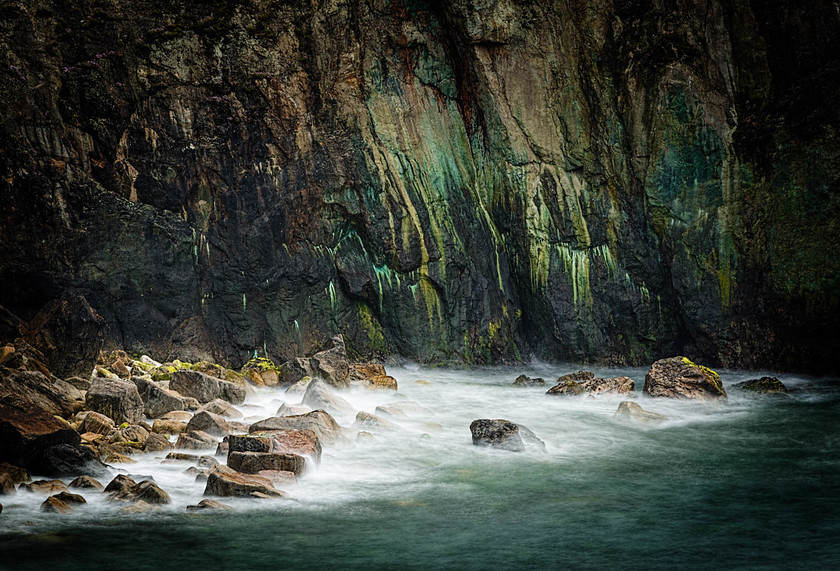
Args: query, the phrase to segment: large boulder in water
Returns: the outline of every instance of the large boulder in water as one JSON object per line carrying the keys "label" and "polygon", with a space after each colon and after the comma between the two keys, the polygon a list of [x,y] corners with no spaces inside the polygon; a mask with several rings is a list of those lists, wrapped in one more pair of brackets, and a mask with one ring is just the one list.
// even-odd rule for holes
{"label": "large boulder in water", "polygon": [[216,436],[225,436],[233,432],[233,427],[221,416],[207,411],[203,411],[195,414],[187,424],[186,431],[202,431],[208,434]]}
{"label": "large boulder in water", "polygon": [[514,386],[521,387],[526,387],[545,386],[545,380],[541,378],[532,378],[526,375],[522,374],[517,377],[514,381]]}
{"label": "large boulder in water", "polygon": [[740,390],[756,394],[784,395],[788,393],[788,389],[778,378],[765,376],[758,379],[752,379],[733,385]]}
{"label": "large boulder in water", "polygon": [[89,304],[82,295],[70,292],[46,305],[29,323],[25,329],[24,339],[42,352],[46,359],[46,364],[53,373],[62,378],[74,376],[89,377],[93,369],[103,344],[103,333],[104,321]]}
{"label": "large boulder in water", "polygon": [[133,425],[142,420],[144,413],[144,404],[134,383],[118,379],[109,379],[97,377],[92,383],[86,395],[86,403],[88,408],[109,417],[118,425],[127,422]]}
{"label": "large boulder in water", "polygon": [[238,497],[285,497],[285,493],[274,488],[273,484],[270,479],[261,476],[244,474],[222,465],[217,465],[210,470],[204,492],[205,496]]}
{"label": "large boulder in water", "polygon": [[237,471],[248,474],[257,474],[262,471],[285,471],[292,472],[296,475],[300,475],[304,472],[306,464],[305,458],[297,454],[280,452],[245,452],[233,451],[228,454],[227,466]]}
{"label": "large boulder in water", "polygon": [[479,419],[471,422],[470,429],[474,445],[494,447],[516,452],[524,451],[530,447],[545,452],[545,444],[531,431],[525,427],[504,419]]}
{"label": "large boulder in water", "polygon": [[157,418],[169,412],[185,410],[186,406],[184,400],[177,392],[164,388],[154,381],[146,378],[134,376],[130,379],[135,385],[144,404],[144,413],[150,418]]}
{"label": "large boulder in water", "polygon": [[582,371],[559,377],[555,386],[548,390],[546,394],[555,395],[580,395],[587,394],[591,395],[606,394],[632,394],[635,390],[635,384],[633,380],[627,377],[603,378],[596,377],[590,372]]}
{"label": "large boulder in water", "polygon": [[195,398],[201,403],[207,403],[218,398],[234,404],[241,404],[245,400],[247,392],[245,387],[207,375],[201,372],[182,369],[171,373],[170,389],[174,390],[182,395]]}
{"label": "large boulder in water", "polygon": [[321,410],[317,410],[304,414],[269,418],[252,424],[249,428],[249,433],[289,429],[310,430],[317,435],[319,442],[329,444],[336,442],[341,437],[341,428],[334,418],[325,411]]}
{"label": "large boulder in water", "polygon": [[318,379],[314,379],[308,386],[301,402],[312,409],[321,409],[326,411],[333,415],[340,416],[352,416],[356,414],[355,408],[347,401],[332,391],[326,383]]}
{"label": "large boulder in water", "polygon": [[651,424],[657,424],[668,420],[667,416],[645,410],[639,405],[631,401],[622,401],[613,417],[622,420],[629,420]]}
{"label": "large boulder in water", "polygon": [[31,471],[38,466],[43,456],[51,447],[63,444],[76,445],[80,443],[81,439],[78,433],[67,425],[60,422],[50,413],[29,400],[13,395],[0,396],[0,462],[7,462],[13,465],[26,468]]}
{"label": "large boulder in water", "polygon": [[108,473],[107,467],[100,461],[96,453],[89,448],[78,444],[58,444],[45,450],[38,460],[32,467],[33,471],[52,477],[70,477],[82,475],[93,476],[102,476]]}
{"label": "large boulder in water", "polygon": [[659,360],[654,363],[645,378],[644,392],[653,397],[667,397],[685,399],[695,399],[712,400],[726,398],[726,392],[718,374],[714,371],[706,367],[694,363],[686,357],[679,356]]}
{"label": "large boulder in water", "polygon": [[320,462],[322,447],[316,434],[312,430],[287,429],[289,430],[276,430],[251,433],[247,435],[230,435],[227,439],[230,453],[236,452],[287,453],[310,457],[316,462]]}

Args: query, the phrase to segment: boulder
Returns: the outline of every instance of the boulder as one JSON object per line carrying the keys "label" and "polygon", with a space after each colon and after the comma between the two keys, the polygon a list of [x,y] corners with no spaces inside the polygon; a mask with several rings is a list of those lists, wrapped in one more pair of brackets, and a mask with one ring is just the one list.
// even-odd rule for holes
{"label": "boulder", "polygon": [[68,490],[67,486],[60,480],[38,480],[28,483],[24,483],[19,486],[19,490],[27,491],[31,493],[46,494],[54,494]]}
{"label": "boulder", "polygon": [[135,385],[144,404],[144,414],[150,418],[157,418],[172,411],[183,411],[186,407],[184,400],[177,392],[164,388],[157,383],[147,378],[134,376],[130,379]]}
{"label": "boulder", "polygon": [[285,497],[285,493],[274,488],[273,484],[270,479],[256,475],[249,475],[237,472],[230,468],[220,465],[213,468],[209,473],[204,493],[205,496],[237,497],[253,497],[254,492],[270,497]]}
{"label": "boulder", "polygon": [[15,483],[10,475],[5,473],[0,473],[0,495],[8,495],[16,493]]}
{"label": "boulder", "polygon": [[99,459],[96,453],[88,447],[77,444],[62,443],[47,448],[33,467],[33,471],[49,476],[62,477],[69,477],[81,475],[100,476],[107,474],[107,468]]}
{"label": "boulder", "polygon": [[64,491],[52,496],[58,499],[69,505],[73,506],[78,505],[82,505],[87,503],[84,497],[78,494],[72,493],[68,491]]}
{"label": "boulder", "polygon": [[706,367],[694,363],[685,357],[672,357],[656,361],[651,367],[645,378],[644,392],[648,395],[654,397],[667,397],[685,399],[691,399],[714,400],[726,398],[726,393],[719,376],[716,372]]}
{"label": "boulder", "polygon": [[581,371],[576,373],[560,377],[557,384],[548,390],[546,394],[572,396],[587,394],[591,395],[606,394],[632,394],[635,390],[635,384],[633,380],[627,377],[605,378],[599,378],[588,372]]}
{"label": "boulder", "polygon": [[285,398],[302,397],[305,393],[309,385],[313,379],[311,376],[305,376],[287,388],[285,392]]}
{"label": "boulder", "polygon": [[0,343],[9,343],[22,336],[25,325],[24,321],[4,307],[0,304]]}
{"label": "boulder", "polygon": [[214,449],[217,445],[218,440],[205,432],[196,430],[182,433],[179,436],[175,446],[178,449],[189,449],[193,450]]}
{"label": "boulder", "polygon": [[400,401],[390,404],[377,406],[375,410],[376,414],[383,416],[395,418],[406,418],[431,416],[436,413],[414,401]]}
{"label": "boulder", "polygon": [[365,388],[377,390],[391,390],[395,391],[398,390],[398,385],[397,381],[394,377],[387,375],[379,375],[369,378]]}
{"label": "boulder", "polygon": [[346,350],[343,336],[339,334],[332,338],[332,348],[317,353],[310,358],[310,365],[314,376],[321,378],[331,385],[343,388],[349,386],[349,365],[346,355]]}
{"label": "boulder", "polygon": [[228,453],[236,452],[287,453],[310,457],[316,462],[320,462],[322,448],[317,436],[312,430],[288,429],[290,430],[276,430],[251,433],[247,435],[232,435],[228,437]]}
{"label": "boulder", "polygon": [[69,383],[38,371],[14,371],[7,374],[0,374],[0,395],[6,395],[11,394],[25,398],[31,401],[52,414],[66,418],[70,418],[84,407],[83,395],[78,389]]}
{"label": "boulder", "polygon": [[113,501],[132,502],[144,502],[151,505],[171,504],[171,497],[154,482],[149,480],[145,480],[138,483],[125,485],[110,494],[108,499]]}
{"label": "boulder", "polygon": [[21,467],[4,462],[0,464],[0,475],[4,475],[8,477],[14,485],[31,481],[31,477],[27,470]]}
{"label": "boulder", "polygon": [[119,474],[108,483],[104,490],[105,493],[120,492],[133,486],[137,483],[129,476],[123,474]]}
{"label": "boulder", "polygon": [[278,470],[263,470],[255,474],[267,478],[275,485],[279,484],[285,487],[296,485],[298,481],[297,476],[294,472]]}
{"label": "boulder", "polygon": [[50,496],[42,503],[40,508],[42,512],[66,514],[72,512],[72,506],[59,499],[55,496]]}
{"label": "boulder", "polygon": [[311,407],[303,406],[291,406],[284,402],[278,409],[275,416],[289,416],[300,415],[305,414],[313,410]]}
{"label": "boulder", "polygon": [[470,424],[473,445],[488,446],[516,452],[520,452],[530,448],[545,452],[545,445],[533,432],[526,428],[504,419],[477,419]]}
{"label": "boulder", "polygon": [[651,424],[658,424],[668,420],[668,417],[660,414],[644,410],[641,406],[631,401],[622,401],[613,417],[618,419],[634,421]]}
{"label": "boulder", "polygon": [[86,391],[90,388],[91,382],[90,378],[85,378],[74,376],[68,377],[65,381],[73,386],[80,391]]}
{"label": "boulder", "polygon": [[309,359],[299,357],[286,362],[281,365],[279,376],[279,382],[281,386],[286,386],[295,385],[307,377],[311,378],[313,373]]}
{"label": "boulder", "polygon": [[520,387],[525,387],[544,386],[546,383],[544,379],[540,378],[531,378],[526,375],[522,374],[515,379],[513,385]]}
{"label": "boulder", "polygon": [[173,448],[173,446],[165,436],[157,433],[151,433],[145,443],[143,448],[145,452],[152,452],[152,453],[165,451]]}
{"label": "boulder", "polygon": [[187,511],[202,511],[206,510],[213,511],[231,511],[234,509],[230,506],[210,499],[203,499],[196,505],[188,505],[186,508]]}
{"label": "boulder", "polygon": [[102,484],[97,480],[91,476],[83,475],[85,476],[80,476],[69,483],[69,488],[86,489],[90,489],[103,490],[104,488]]}
{"label": "boulder", "polygon": [[189,421],[192,417],[192,413],[185,411],[172,411],[167,413],[160,417],[160,420],[169,421],[169,420],[180,421],[185,423]]}
{"label": "boulder", "polygon": [[227,418],[240,419],[244,417],[244,415],[230,403],[221,399],[215,399],[200,407],[197,412],[198,413],[205,411],[222,416]]}
{"label": "boulder", "polygon": [[187,426],[186,422],[175,420],[170,420],[156,419],[153,424],[152,429],[154,433],[165,434],[179,434],[185,431]]}
{"label": "boulder", "polygon": [[266,358],[254,358],[247,362],[241,369],[241,373],[257,386],[264,386],[273,387],[280,384],[280,378],[279,373],[282,369],[276,366],[274,362]]}
{"label": "boulder", "polygon": [[387,375],[384,365],[377,363],[354,363],[349,365],[348,379],[350,382],[357,381],[366,381],[374,377]]}
{"label": "boulder", "polygon": [[230,434],[234,430],[222,416],[205,411],[202,411],[195,414],[186,426],[186,431],[202,431],[208,434],[222,437]]}
{"label": "boulder", "polygon": [[23,337],[26,341],[39,349],[46,357],[46,364],[53,373],[62,378],[73,376],[88,377],[93,369],[103,343],[103,333],[104,321],[89,304],[83,296],[69,291],[59,299],[48,303],[26,326]]}
{"label": "boulder", "polygon": [[280,417],[272,417],[252,424],[249,428],[249,433],[276,430],[285,430],[289,429],[310,430],[316,434],[320,444],[330,444],[335,442],[341,437],[341,428],[334,418],[325,411],[321,410],[316,410],[305,414]]}
{"label": "boulder", "polygon": [[320,380],[316,379],[309,384],[301,403],[312,408],[324,410],[333,415],[340,416],[350,416],[355,415],[356,411],[354,407],[347,401],[338,395],[334,393],[326,383]]}
{"label": "boulder", "polygon": [[96,377],[86,395],[86,404],[89,409],[105,415],[113,419],[116,424],[121,424],[125,422],[135,424],[143,418],[144,410],[144,404],[134,383],[119,379],[107,379]]}
{"label": "boulder", "polygon": [[47,450],[54,446],[62,444],[77,445],[81,440],[79,434],[67,425],[60,422],[52,415],[31,401],[12,395],[0,397],[0,462],[6,462],[35,472]]}
{"label": "boulder", "polygon": [[378,416],[362,411],[360,411],[356,416],[353,427],[357,429],[369,431],[386,430],[392,430],[398,428],[396,425]]}
{"label": "boulder", "polygon": [[108,435],[115,430],[115,424],[113,420],[105,415],[94,411],[90,411],[85,415],[84,419],[79,428],[79,433],[94,433],[107,436]]}
{"label": "boulder", "polygon": [[777,377],[771,377],[765,376],[758,379],[753,379],[738,383],[734,385],[737,389],[756,394],[762,394],[779,395],[789,393],[787,388]]}
{"label": "boulder", "polygon": [[197,399],[201,403],[207,403],[215,399],[219,398],[234,404],[241,404],[245,399],[247,392],[243,386],[216,378],[197,371],[185,370],[178,370],[171,374],[170,388],[183,395]]}
{"label": "boulder", "polygon": [[142,449],[149,437],[149,432],[144,427],[137,425],[131,425],[115,430],[108,441],[113,444],[122,444],[138,450]]}
{"label": "boulder", "polygon": [[296,454],[290,453],[260,452],[232,452],[229,453],[227,463],[228,467],[240,472],[248,474],[256,474],[261,471],[265,470],[280,471],[289,471],[299,475],[304,472],[306,464],[304,457]]}

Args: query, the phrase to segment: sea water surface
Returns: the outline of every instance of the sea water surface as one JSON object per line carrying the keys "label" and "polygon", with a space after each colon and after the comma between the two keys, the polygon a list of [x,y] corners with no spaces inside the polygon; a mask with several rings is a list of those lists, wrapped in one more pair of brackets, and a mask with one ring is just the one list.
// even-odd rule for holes
{"label": "sea water surface", "polygon": [[[185,512],[185,506],[202,500],[204,485],[183,474],[186,465],[160,463],[165,454],[138,455],[136,464],[118,466],[123,473],[152,476],[174,501],[153,514],[123,514],[100,493],[82,490],[89,503],[66,515],[40,513],[43,496],[21,492],[0,498],[0,569],[500,569],[840,569],[840,387],[836,380],[780,375],[792,392],[786,397],[749,397],[731,386],[761,373],[720,371],[730,396],[726,404],[647,398],[641,394],[646,369],[594,370],[601,376],[628,375],[636,381],[636,401],[645,409],[667,415],[670,420],[657,426],[621,422],[612,417],[623,397],[552,397],[544,394],[555,378],[580,367],[536,364],[510,369],[451,370],[405,365],[388,369],[400,384],[398,393],[352,390],[342,395],[358,409],[373,412],[377,405],[408,399],[429,409],[369,438],[358,437],[351,417],[338,417],[348,436],[344,443],[324,447],[321,464],[288,490],[293,500],[220,499],[236,508],[233,512]],[[473,446],[468,425],[477,418],[504,418],[528,427],[546,443],[547,452],[516,453]],[[252,421],[273,415],[285,398],[282,389],[261,389],[238,408]],[[512,382],[521,373],[547,378],[547,387],[517,388]]]}

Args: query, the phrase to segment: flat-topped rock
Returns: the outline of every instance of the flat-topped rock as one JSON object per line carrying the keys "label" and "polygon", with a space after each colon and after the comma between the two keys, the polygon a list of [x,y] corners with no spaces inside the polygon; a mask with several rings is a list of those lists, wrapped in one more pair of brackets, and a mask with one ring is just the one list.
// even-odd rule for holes
{"label": "flat-topped rock", "polygon": [[285,493],[276,489],[270,479],[256,475],[243,474],[225,466],[220,465],[215,467],[209,472],[204,493],[205,496],[238,497],[254,497],[253,493],[257,493],[276,498],[285,497]]}
{"label": "flat-topped rock", "polygon": [[694,363],[686,357],[673,357],[656,361],[651,367],[645,378],[644,392],[648,395],[654,397],[664,397],[684,399],[693,399],[710,400],[725,399],[727,395],[719,376],[716,372],[706,367]]}
{"label": "flat-topped rock", "polygon": [[195,398],[201,403],[207,403],[216,399],[221,399],[234,404],[241,404],[245,399],[247,392],[244,386],[216,378],[197,371],[185,370],[179,370],[171,373],[170,389],[174,390],[184,396]]}
{"label": "flat-topped rock", "polygon": [[337,441],[341,436],[341,428],[334,418],[325,411],[321,410],[316,410],[305,414],[279,417],[272,417],[252,424],[249,429],[249,433],[277,430],[293,429],[310,430],[316,434],[320,443],[325,444],[331,444]]}

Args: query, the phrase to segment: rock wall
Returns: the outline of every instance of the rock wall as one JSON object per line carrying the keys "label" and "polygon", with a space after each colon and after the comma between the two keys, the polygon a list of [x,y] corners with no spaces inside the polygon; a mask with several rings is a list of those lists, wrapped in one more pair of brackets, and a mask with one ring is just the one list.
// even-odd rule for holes
{"label": "rock wall", "polygon": [[82,293],[106,322],[106,343],[134,351],[239,364],[256,352],[279,360],[316,351],[335,333],[344,332],[350,350],[365,355],[399,354],[423,360],[495,363],[532,355],[553,360],[639,363],[677,352],[725,366],[837,371],[840,258],[831,253],[840,236],[838,113],[840,13],[835,3],[816,1],[621,0],[521,1],[508,0],[214,1],[33,0],[0,2],[0,169],[3,203],[0,213],[0,303],[26,319],[67,290]]}

